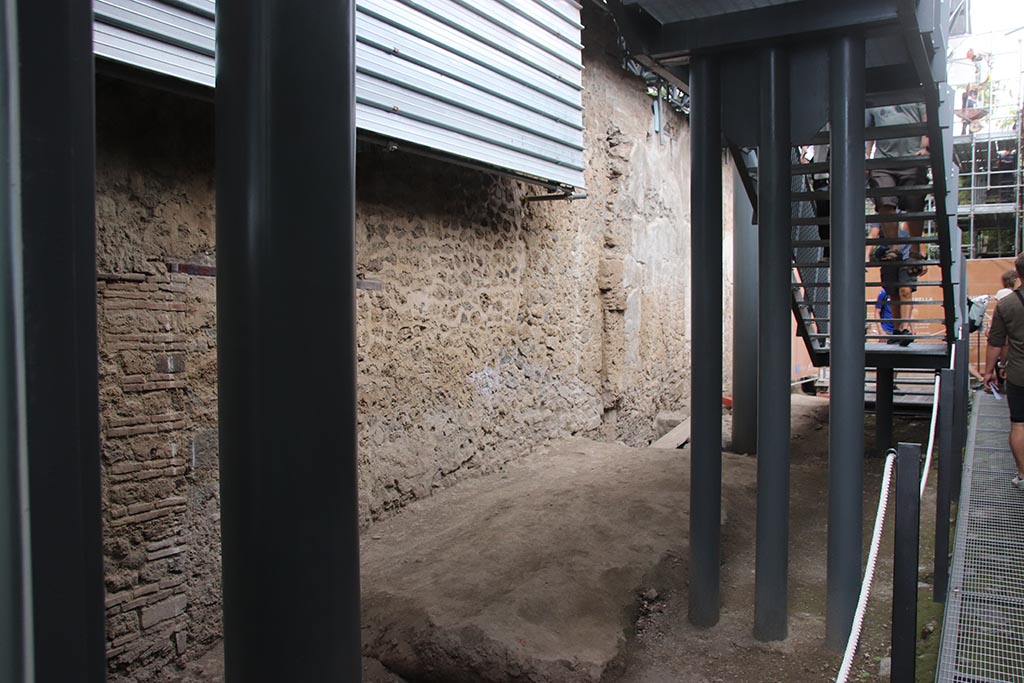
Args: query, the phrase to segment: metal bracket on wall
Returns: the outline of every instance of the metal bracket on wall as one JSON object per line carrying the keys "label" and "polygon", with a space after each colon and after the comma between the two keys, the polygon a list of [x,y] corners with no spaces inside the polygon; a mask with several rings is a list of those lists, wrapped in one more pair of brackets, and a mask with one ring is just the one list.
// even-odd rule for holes
{"label": "metal bracket on wall", "polygon": [[565,200],[569,201],[588,198],[588,194],[585,192],[565,192],[561,193],[542,195],[528,196],[523,199],[524,203],[532,202]]}

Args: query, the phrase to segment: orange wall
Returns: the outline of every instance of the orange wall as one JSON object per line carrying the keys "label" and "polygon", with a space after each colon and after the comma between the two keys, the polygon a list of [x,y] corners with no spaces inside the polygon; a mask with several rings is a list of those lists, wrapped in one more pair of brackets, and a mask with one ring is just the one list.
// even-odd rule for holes
{"label": "orange wall", "polygon": [[[1014,258],[997,258],[967,260],[967,268],[968,296],[977,296],[985,294],[993,295],[1002,287],[1001,276],[1004,271],[1013,269]],[[980,372],[984,372],[984,359],[986,339],[995,305],[994,296],[990,296],[984,328],[979,332],[971,333],[970,346],[970,360]]]}

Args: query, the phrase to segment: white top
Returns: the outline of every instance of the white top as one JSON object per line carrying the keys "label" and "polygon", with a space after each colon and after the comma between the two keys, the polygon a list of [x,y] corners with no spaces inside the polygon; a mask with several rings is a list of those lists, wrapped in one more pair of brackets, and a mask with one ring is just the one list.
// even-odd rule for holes
{"label": "white top", "polygon": [[995,298],[997,301],[1011,294],[1012,294],[1013,290],[1006,288],[1002,288],[995,294]]}

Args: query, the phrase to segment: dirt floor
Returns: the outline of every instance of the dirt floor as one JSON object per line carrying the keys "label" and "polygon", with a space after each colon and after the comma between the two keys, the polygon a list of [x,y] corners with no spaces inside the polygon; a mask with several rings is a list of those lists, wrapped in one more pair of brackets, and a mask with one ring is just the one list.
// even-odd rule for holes
{"label": "dirt floor", "polygon": [[[828,416],[826,400],[793,395],[793,415],[789,638],[781,643],[765,644],[753,640],[755,460],[727,453],[723,465],[723,608],[719,625],[702,631],[687,623],[688,451],[644,450],[580,440],[562,443],[522,460],[501,473],[461,484],[370,528],[363,542],[363,640],[367,683],[665,683],[751,681],[832,681],[841,657],[824,646]],[[890,518],[866,621],[865,636],[850,681],[887,681],[892,546]],[[934,508],[934,480],[922,506],[921,603],[922,652],[938,641],[941,610],[932,606],[929,589]],[[882,459],[866,458],[865,557],[881,479]],[[222,682],[222,652],[216,648],[181,679],[182,683]],[[927,442],[927,420],[898,419],[895,430],[897,440]],[[929,654],[920,657],[918,681],[929,680]],[[870,417],[865,427],[870,451],[872,426]]]}

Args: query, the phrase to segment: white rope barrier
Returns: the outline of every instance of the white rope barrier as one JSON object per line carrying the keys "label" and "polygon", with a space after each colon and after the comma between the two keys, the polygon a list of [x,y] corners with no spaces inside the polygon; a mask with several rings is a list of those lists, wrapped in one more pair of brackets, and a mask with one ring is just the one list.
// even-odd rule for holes
{"label": "white rope barrier", "polygon": [[[849,677],[855,652],[860,638],[864,616],[873,580],[889,496],[892,471],[896,456],[896,451],[891,448],[887,454],[872,538],[863,580],[850,634],[839,671],[835,681],[839,683],[846,683]],[[929,437],[919,491],[919,498],[923,498],[927,483],[933,453],[937,423],[941,375],[936,374],[933,391],[933,407],[929,430]],[[955,368],[955,354],[951,354],[950,369]]]}
{"label": "white rope barrier", "polygon": [[882,531],[888,500],[893,467],[896,456],[895,451],[890,450],[886,458],[882,483],[870,548],[859,598],[854,615],[852,626],[842,662],[835,683],[847,683],[853,661],[854,654],[860,637],[866,607],[876,567]]}
{"label": "white rope barrier", "polygon": [[921,478],[919,493],[919,498],[923,499],[928,479],[932,458],[936,431],[938,412],[938,404],[940,389],[940,375],[936,374],[933,393],[933,407],[930,424],[928,441],[924,466]]}

